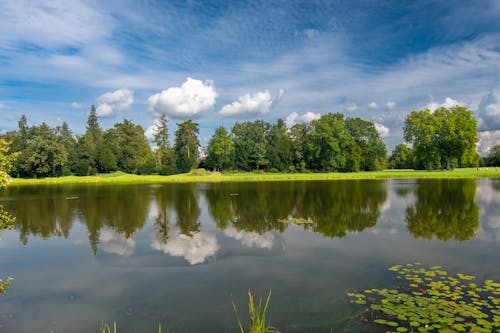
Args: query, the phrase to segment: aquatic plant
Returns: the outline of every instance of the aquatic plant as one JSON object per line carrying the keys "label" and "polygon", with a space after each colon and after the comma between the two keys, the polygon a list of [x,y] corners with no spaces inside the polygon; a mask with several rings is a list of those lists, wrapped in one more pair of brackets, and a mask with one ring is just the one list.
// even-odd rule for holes
{"label": "aquatic plant", "polygon": [[361,316],[361,320],[370,324],[382,326],[389,331],[402,332],[500,332],[500,284],[490,280],[485,280],[481,285],[476,282],[474,276],[462,274],[450,275],[439,266],[423,268],[420,263],[397,265],[388,268],[397,274],[397,278],[403,280],[403,284],[397,289],[370,289],[359,292],[351,292],[347,293],[353,304],[368,305],[366,312]]}
{"label": "aquatic plant", "polygon": [[[249,290],[248,292],[249,301],[248,308],[249,316],[248,333],[280,333],[280,331],[273,327],[269,325],[269,320],[267,316],[268,307],[271,295],[271,291],[269,291],[268,295],[264,304],[262,297],[257,304],[254,300],[254,296]],[[239,318],[236,306],[233,301],[233,307],[236,314],[237,320],[238,325],[241,333],[245,333],[246,332],[240,319]]]}
{"label": "aquatic plant", "polygon": [[[103,322],[101,326],[101,333],[118,333],[117,326],[116,322],[113,323],[113,327],[112,327],[107,323]],[[162,333],[162,328],[161,324],[159,324],[157,333]],[[168,329],[165,333],[169,333]]]}

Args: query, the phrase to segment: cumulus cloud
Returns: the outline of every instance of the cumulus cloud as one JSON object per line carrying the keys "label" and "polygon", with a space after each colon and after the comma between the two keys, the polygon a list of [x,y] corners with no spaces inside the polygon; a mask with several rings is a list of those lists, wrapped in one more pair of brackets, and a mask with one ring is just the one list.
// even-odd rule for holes
{"label": "cumulus cloud", "polygon": [[72,102],[71,105],[72,108],[77,109],[78,109],[82,107],[82,104],[81,104],[77,102]]}
{"label": "cumulus cloud", "polygon": [[288,115],[285,119],[286,126],[289,128],[293,127],[295,124],[300,123],[309,123],[314,120],[318,119],[322,116],[320,115],[322,114],[311,112],[310,111],[300,115],[296,112],[294,112]]}
{"label": "cumulus cloud", "polygon": [[358,106],[354,103],[348,105],[344,108],[346,112],[353,112],[357,110],[358,108]]}
{"label": "cumulus cloud", "polygon": [[113,115],[118,112],[123,111],[131,107],[134,101],[134,96],[133,91],[123,88],[125,89],[119,89],[115,91],[106,93],[102,95],[97,99],[98,105],[96,110],[98,117],[108,117]]}
{"label": "cumulus cloud", "polygon": [[122,256],[132,256],[135,252],[135,241],[131,238],[127,238],[123,235],[111,230],[103,230],[100,235],[99,240],[100,244],[100,248],[105,252]]}
{"label": "cumulus cloud", "polygon": [[375,127],[375,128],[379,134],[382,138],[387,138],[389,135],[390,131],[388,127],[387,127],[382,124],[378,123],[374,123]]}
{"label": "cumulus cloud", "polygon": [[191,236],[188,236],[180,233],[170,238],[166,244],[162,243],[157,239],[153,239],[151,246],[154,249],[162,251],[167,254],[178,257],[182,257],[192,265],[203,263],[207,258],[215,256],[220,247],[215,236],[211,234],[202,231]]}
{"label": "cumulus cloud", "polygon": [[373,101],[368,104],[368,108],[372,109],[376,109],[378,108],[378,104],[374,101]]}
{"label": "cumulus cloud", "polygon": [[480,155],[484,156],[488,156],[489,151],[493,146],[498,145],[500,144],[500,130],[497,130],[493,131],[483,131],[478,133],[479,139],[478,145],[477,149]]}
{"label": "cumulus cloud", "polygon": [[214,107],[218,94],[211,81],[202,81],[188,77],[184,83],[179,87],[171,87],[149,97],[148,100],[150,110],[158,114],[164,114],[176,118],[196,117],[202,113],[211,109]]}
{"label": "cumulus cloud", "polygon": [[224,230],[224,234],[229,237],[241,241],[242,245],[251,248],[255,247],[259,248],[272,249],[274,244],[274,235],[271,233],[267,233],[260,235],[255,232],[251,232],[239,231],[233,227],[229,227]]}
{"label": "cumulus cloud", "polygon": [[460,105],[464,105],[464,104],[450,97],[446,97],[444,101],[445,102],[440,103],[433,100],[424,107],[428,109],[432,112],[441,107],[449,108]]}
{"label": "cumulus cloud", "polygon": [[392,110],[396,107],[396,103],[393,101],[388,101],[386,104],[386,108],[390,110]]}
{"label": "cumulus cloud", "polygon": [[283,89],[279,91],[278,97],[273,100],[269,90],[264,91],[255,93],[256,94],[246,94],[238,98],[238,101],[234,101],[233,103],[223,106],[219,113],[224,116],[248,116],[262,114],[267,114],[273,106],[280,100],[283,93]]}
{"label": "cumulus cloud", "polygon": [[477,111],[477,117],[479,118],[478,125],[480,131],[500,130],[500,91],[492,91],[486,95],[482,98]]}

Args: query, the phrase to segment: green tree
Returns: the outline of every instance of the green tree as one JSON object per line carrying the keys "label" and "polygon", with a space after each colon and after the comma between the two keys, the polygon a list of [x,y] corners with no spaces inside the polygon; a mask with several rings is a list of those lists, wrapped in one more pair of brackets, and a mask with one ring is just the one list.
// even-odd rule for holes
{"label": "green tree", "polygon": [[269,127],[266,138],[267,143],[266,152],[266,159],[270,162],[267,164],[268,169],[275,169],[279,171],[288,171],[292,165],[293,154],[292,147],[292,143],[287,131],[285,123],[282,119],[278,119],[276,124]]}
{"label": "green tree", "polygon": [[237,122],[233,127],[231,131],[235,148],[235,164],[237,169],[248,171],[257,170],[267,165],[268,161],[266,157],[266,150],[267,146],[266,137],[270,124],[262,120],[258,120],[253,122],[248,121],[240,123]]}
{"label": "green tree", "polygon": [[312,128],[308,135],[307,139],[305,156],[307,161],[307,164],[310,169],[326,172],[339,171],[350,171],[355,170],[354,163],[348,164],[349,152],[353,152],[354,141],[345,124],[343,115],[340,113],[329,113],[316,120],[311,123]]}
{"label": "green tree", "polygon": [[71,168],[73,172],[78,175],[92,175],[98,172],[98,153],[97,149],[102,139],[102,130],[98,123],[97,113],[94,105],[92,105],[88,116],[86,130],[85,134],[77,140],[76,153],[76,158]]}
{"label": "green tree", "polygon": [[63,169],[67,162],[68,156],[66,149],[57,136],[54,129],[50,128],[47,124],[43,123],[41,125],[31,127],[29,131],[29,139],[27,147],[21,153],[19,157],[19,166],[21,174],[31,177],[39,177],[58,176],[62,175]]}
{"label": "green tree", "polygon": [[404,144],[400,144],[395,147],[392,153],[391,157],[389,159],[389,166],[393,169],[413,169],[413,150]]}
{"label": "green tree", "polygon": [[211,138],[207,147],[208,155],[206,159],[206,163],[207,167],[216,170],[223,170],[231,168],[233,166],[234,156],[234,143],[231,138],[229,132],[222,126],[216,128],[214,135]]}
{"label": "green tree", "polygon": [[174,154],[173,150],[170,145],[169,139],[168,128],[168,118],[164,115],[162,115],[159,120],[159,122],[155,131],[153,141],[157,146],[154,153],[156,158],[156,168],[159,173],[163,175],[167,175],[172,174],[176,172],[176,166]]}
{"label": "green tree", "polygon": [[489,150],[488,157],[489,165],[492,166],[500,166],[500,145],[496,145]]}
{"label": "green tree", "polygon": [[351,156],[347,159],[351,161],[351,166],[348,168],[354,171],[362,170],[367,171],[371,171],[383,169],[386,164],[386,156],[387,154],[386,147],[373,123],[359,118],[346,118],[345,123],[346,127],[354,141],[355,145],[351,150]]}
{"label": "green tree", "polygon": [[462,106],[455,106],[451,108],[442,107],[432,112],[428,109],[420,111],[413,111],[406,117],[404,131],[406,141],[412,143],[416,160],[417,167],[450,169],[456,166],[478,164],[479,160],[478,156],[474,153],[476,144],[478,140],[477,133],[477,121],[474,116],[473,112]]}
{"label": "green tree", "polygon": [[293,126],[290,130],[289,135],[291,142],[292,148],[291,146],[292,152],[293,170],[297,171],[302,172],[306,170],[306,166],[305,155],[307,151],[307,147],[306,146],[309,135],[311,128],[308,124],[298,123]]}
{"label": "green tree", "polygon": [[[9,145],[4,139],[0,138],[0,189],[6,186],[9,181],[9,172],[12,164],[12,160],[14,156],[8,154],[9,149]],[[2,205],[0,205],[0,234],[3,229],[10,229],[14,221],[14,218],[4,210]],[[0,280],[0,293],[5,294],[7,287],[11,284],[12,278],[9,277],[6,281]]]}
{"label": "green tree", "polygon": [[117,164],[119,169],[129,173],[147,173],[142,171],[142,168],[151,166],[154,172],[154,159],[149,146],[145,137],[143,128],[139,125],[135,125],[131,121],[124,119],[122,123],[115,124],[113,128],[109,130],[109,135],[110,141],[116,142],[117,156]]}
{"label": "green tree", "polygon": [[70,166],[74,164],[77,157],[75,148],[76,144],[76,141],[67,123],[63,122],[61,126],[56,127],[56,134],[60,143],[61,143],[65,150],[67,154],[67,163],[63,166],[62,175],[70,175]]}
{"label": "green tree", "polygon": [[188,120],[181,123],[177,123],[178,128],[175,133],[175,143],[174,147],[175,157],[178,172],[187,172],[197,167],[199,162],[199,148],[200,146],[198,138],[199,129],[198,128],[198,124],[190,120]]}

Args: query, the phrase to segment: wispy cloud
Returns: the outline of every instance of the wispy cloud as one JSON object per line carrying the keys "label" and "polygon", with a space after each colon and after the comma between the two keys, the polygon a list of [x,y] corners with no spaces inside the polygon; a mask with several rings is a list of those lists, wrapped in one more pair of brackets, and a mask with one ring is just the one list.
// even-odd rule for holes
{"label": "wispy cloud", "polygon": [[112,92],[108,92],[100,96],[97,100],[98,104],[96,112],[99,117],[110,117],[119,112],[129,109],[132,105],[134,101],[134,96],[133,91],[123,88]]}

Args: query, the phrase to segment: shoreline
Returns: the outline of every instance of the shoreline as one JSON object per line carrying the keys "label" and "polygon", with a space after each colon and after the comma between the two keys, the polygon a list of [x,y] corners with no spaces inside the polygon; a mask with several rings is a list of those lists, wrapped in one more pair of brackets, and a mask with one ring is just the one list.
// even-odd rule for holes
{"label": "shoreline", "polygon": [[284,181],[345,180],[370,180],[401,179],[456,179],[467,178],[471,179],[484,178],[500,178],[500,168],[489,167],[491,168],[481,168],[479,171],[475,168],[457,169],[450,171],[440,171],[390,170],[363,172],[341,173],[262,173],[250,172],[218,173],[207,172],[201,175],[196,173],[172,175],[168,176],[154,175],[138,175],[119,172],[108,174],[104,174],[93,176],[71,176],[31,179],[11,178],[10,183],[6,186],[41,185],[74,184],[150,184],[173,183],[208,183],[231,182],[261,182]]}

